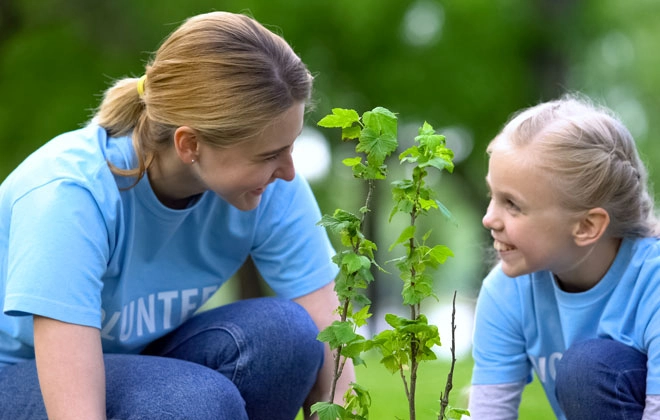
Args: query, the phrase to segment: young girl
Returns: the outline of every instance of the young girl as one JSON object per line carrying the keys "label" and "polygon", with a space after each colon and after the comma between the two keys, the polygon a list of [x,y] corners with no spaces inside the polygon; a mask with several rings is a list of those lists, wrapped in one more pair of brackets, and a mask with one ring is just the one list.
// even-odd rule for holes
{"label": "young girl", "polygon": [[484,281],[477,304],[473,354],[475,362],[469,408],[473,419],[516,419],[523,388],[531,379],[532,368],[542,384],[558,419],[660,419],[660,244],[652,200],[647,189],[647,173],[638,155],[633,138],[623,124],[608,111],[579,96],[567,96],[562,99],[542,104],[521,112],[508,123],[487,149],[490,157],[487,178],[491,199],[483,224],[490,232],[500,261]]}
{"label": "young girl", "polygon": [[[315,225],[321,215],[307,182],[295,174],[290,152],[302,128],[305,108],[313,84],[309,71],[284,40],[247,16],[218,12],[192,17],[166,38],[141,78],[121,79],[108,90],[91,124],[53,139],[22,162],[0,186],[0,358],[0,417],[8,419],[231,419],[293,419],[301,407],[328,397],[332,359],[315,336],[331,322],[335,306],[333,251],[324,230]],[[242,301],[200,313],[196,311],[250,256],[278,297]],[[340,388],[353,379],[350,366]]]}

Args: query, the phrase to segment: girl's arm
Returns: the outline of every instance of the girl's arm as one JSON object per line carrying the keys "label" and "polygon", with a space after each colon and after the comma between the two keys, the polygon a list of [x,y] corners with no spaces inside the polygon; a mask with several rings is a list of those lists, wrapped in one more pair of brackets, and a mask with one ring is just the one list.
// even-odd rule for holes
{"label": "girl's arm", "polygon": [[514,420],[518,419],[518,411],[521,400],[522,393],[525,386],[525,381],[520,382],[490,385],[473,385],[471,389],[469,404],[470,418],[474,420]]}
{"label": "girl's arm", "polygon": [[646,398],[645,408],[643,414],[642,420],[651,420],[660,418],[660,395],[647,395]]}
{"label": "girl's arm", "polygon": [[49,420],[94,420],[106,418],[105,395],[105,376],[100,331],[95,328],[61,322],[50,318],[34,316],[34,335],[36,362],[40,385]]}
{"label": "girl's arm", "polygon": [[[332,282],[316,291],[301,297],[294,300],[306,309],[314,321],[320,332],[334,321],[339,319],[334,312],[339,304],[338,300],[334,291],[334,282]],[[327,343],[324,343],[325,347],[325,353],[324,362],[315,385],[305,403],[304,411],[307,419],[313,417],[308,417],[309,409],[313,403],[321,401],[328,401],[330,393],[330,388],[334,370],[334,356]],[[349,359],[344,367],[342,375],[337,384],[334,402],[343,406],[343,398],[344,394],[348,389],[350,383],[355,381],[355,374],[353,365],[351,360]]]}

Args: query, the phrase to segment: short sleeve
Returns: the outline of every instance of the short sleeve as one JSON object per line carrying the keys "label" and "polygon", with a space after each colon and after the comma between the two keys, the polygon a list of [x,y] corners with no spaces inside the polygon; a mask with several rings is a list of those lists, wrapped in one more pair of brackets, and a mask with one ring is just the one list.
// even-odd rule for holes
{"label": "short sleeve", "polygon": [[475,314],[475,325],[473,339],[473,352],[474,364],[472,383],[476,385],[483,385],[511,383],[530,379],[532,366],[527,356],[523,325],[520,294],[514,279],[508,278],[497,266],[485,279],[478,298]]}
{"label": "short sleeve", "polygon": [[87,189],[70,182],[57,180],[31,190],[14,202],[11,213],[7,261],[7,277],[5,298],[3,310],[7,315],[16,316],[35,314],[77,324],[101,328],[101,304],[102,276],[106,269],[109,255],[108,232],[101,212],[91,193]]}
{"label": "short sleeve", "polygon": [[[660,395],[660,309],[659,311],[660,294],[657,288],[648,291],[648,297],[640,302],[640,308],[639,312],[641,319],[638,325],[646,325],[643,329],[644,333],[644,342],[646,346],[648,360],[647,363],[648,370],[647,375],[647,394],[651,394]],[[653,273],[657,276],[660,273]]]}
{"label": "short sleeve", "polygon": [[277,295],[291,299],[299,297],[314,291],[333,281],[339,270],[332,261],[334,251],[324,228],[317,225],[321,218],[320,210],[310,187],[299,174],[292,182],[278,181],[264,208],[259,221],[252,256],[257,267],[265,280]]}

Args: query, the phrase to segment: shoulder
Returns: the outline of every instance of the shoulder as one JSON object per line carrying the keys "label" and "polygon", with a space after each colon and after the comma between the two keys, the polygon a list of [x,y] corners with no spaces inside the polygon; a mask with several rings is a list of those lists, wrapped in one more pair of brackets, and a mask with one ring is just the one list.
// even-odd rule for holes
{"label": "shoulder", "polygon": [[643,263],[660,264],[660,238],[649,237],[647,238],[624,239],[624,244],[629,243],[632,250],[632,262]]}
{"label": "shoulder", "polygon": [[25,159],[5,180],[0,187],[0,202],[4,209],[29,196],[31,201],[47,206],[49,202],[64,204],[69,208],[75,206],[76,202],[70,200],[82,192],[91,195],[95,201],[106,203],[121,199],[114,176],[107,165],[105,145],[107,141],[105,130],[97,126],[91,125],[84,128],[59,135],[45,144]]}
{"label": "shoulder", "polygon": [[630,283],[630,287],[635,287],[639,288],[642,284],[646,283],[655,285],[660,283],[660,239],[656,238],[636,238],[634,239],[624,239],[620,248],[619,252],[626,254],[626,260],[620,278],[628,280],[619,283]]}
{"label": "shoulder", "polygon": [[29,156],[9,175],[8,180],[16,180],[22,185],[29,187],[47,183],[54,179],[68,179],[82,183],[92,183],[97,180],[99,174],[111,174],[108,167],[106,157],[106,150],[107,137],[104,129],[97,126],[91,125],[80,129],[61,134],[47,142]]}

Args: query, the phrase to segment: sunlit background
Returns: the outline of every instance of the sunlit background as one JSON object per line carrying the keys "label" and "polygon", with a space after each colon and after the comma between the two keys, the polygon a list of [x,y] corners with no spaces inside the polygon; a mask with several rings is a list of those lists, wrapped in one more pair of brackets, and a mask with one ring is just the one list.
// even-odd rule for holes
{"label": "sunlit background", "polygon": [[[486,173],[485,146],[514,111],[571,91],[581,91],[613,108],[633,132],[655,185],[660,185],[660,117],[660,56],[657,45],[660,35],[660,3],[656,0],[337,0],[329,1],[275,0],[95,0],[0,0],[0,180],[34,149],[59,133],[85,124],[105,88],[116,78],[141,75],[150,53],[186,16],[216,10],[248,13],[287,39],[315,75],[314,109],[309,112],[304,130],[293,150],[297,167],[311,182],[324,214],[339,207],[355,212],[364,202],[364,188],[340,162],[353,154],[352,145],[342,144],[337,131],[318,128],[315,123],[335,107],[352,108],[361,113],[381,105],[398,114],[400,147],[408,147],[424,120],[445,136],[456,155],[456,172],[428,178],[441,200],[455,216],[454,224],[437,215],[421,223],[433,232],[431,240],[451,247],[455,254],[436,274],[435,287],[439,300],[428,304],[429,317],[439,325],[445,344],[450,333],[448,305],[454,290],[458,293],[457,337],[460,354],[469,354],[473,308],[481,280],[491,264],[488,235],[480,224],[487,201],[483,179]],[[402,312],[395,268],[384,263],[399,254],[387,251],[406,221],[397,217],[387,222],[392,204],[387,183],[378,187],[368,228],[372,239],[381,245],[377,257],[391,274],[377,273],[378,279],[369,291],[375,314],[371,329],[379,330],[385,312]],[[389,162],[392,180],[407,174],[394,159]],[[240,285],[224,293],[237,296],[250,295]]]}

